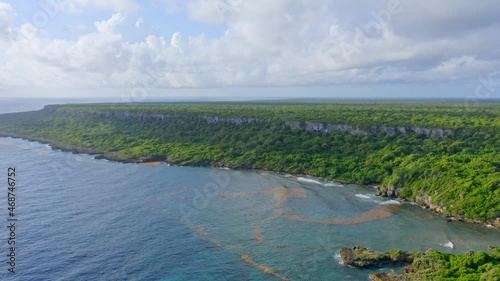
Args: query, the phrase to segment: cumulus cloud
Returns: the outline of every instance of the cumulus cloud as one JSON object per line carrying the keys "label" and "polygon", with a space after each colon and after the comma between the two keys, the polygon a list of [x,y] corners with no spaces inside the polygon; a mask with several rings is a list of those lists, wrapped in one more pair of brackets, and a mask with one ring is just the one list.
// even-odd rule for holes
{"label": "cumulus cloud", "polygon": [[106,20],[107,21],[96,22],[95,25],[99,33],[110,34],[112,34],[117,26],[119,26],[125,19],[125,18],[122,14],[118,13],[112,15],[110,19]]}
{"label": "cumulus cloud", "polygon": [[10,22],[14,19],[15,15],[15,13],[11,5],[7,3],[1,2],[0,3],[0,40],[5,40],[9,37],[10,29]]}
{"label": "cumulus cloud", "polygon": [[[13,38],[5,50],[5,55],[0,66],[0,86],[27,84],[40,87],[54,86],[63,87],[92,87],[104,85],[116,87],[145,85],[152,88],[321,85],[358,83],[450,81],[473,78],[500,68],[499,38],[500,20],[494,12],[499,5],[493,1],[459,3],[449,0],[442,1],[376,0],[368,3],[364,1],[284,0],[266,1],[218,0],[160,1],[183,8],[178,13],[187,13],[192,20],[205,24],[214,24],[226,27],[224,34],[216,39],[201,35],[186,35],[181,31],[166,35],[151,34],[139,42],[127,42],[122,26],[126,20],[126,14],[121,12],[136,7],[135,1],[101,1],[77,0],[66,9],[73,11],[90,6],[117,11],[107,19],[95,23],[95,30],[81,35],[75,40],[47,38],[29,24],[16,27],[12,26],[12,7],[0,1],[0,36],[8,34]],[[138,29],[144,24],[141,17],[135,24]]]}
{"label": "cumulus cloud", "polygon": [[[498,25],[499,22],[497,10],[499,5],[498,1],[492,0],[485,0],[480,2],[444,0],[438,1],[402,1],[407,8],[404,12],[403,17],[395,17],[393,26],[396,33],[406,36],[411,36],[415,38],[427,38],[449,36],[457,36],[469,32],[474,32],[493,25]],[[425,15],[424,19],[421,15]]]}
{"label": "cumulus cloud", "polygon": [[[192,0],[187,2],[188,12],[189,10],[190,17],[201,22],[210,23],[221,23],[235,18],[233,16],[239,13],[245,4],[243,0]],[[273,4],[269,0],[268,4]],[[264,9],[267,5],[262,6]],[[275,0],[280,1],[282,0]]]}

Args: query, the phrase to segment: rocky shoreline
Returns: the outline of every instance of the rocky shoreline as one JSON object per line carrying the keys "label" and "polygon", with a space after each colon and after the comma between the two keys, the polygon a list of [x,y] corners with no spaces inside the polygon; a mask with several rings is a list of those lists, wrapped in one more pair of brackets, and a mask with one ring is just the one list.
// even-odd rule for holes
{"label": "rocky shoreline", "polygon": [[[341,259],[344,265],[360,268],[380,268],[386,266],[392,267],[405,266],[405,271],[410,269],[407,267],[412,264],[414,260],[415,253],[409,252],[404,252],[397,249],[390,250],[389,252],[384,253],[370,250],[363,246],[355,246],[351,248],[341,248],[340,253]],[[403,274],[396,274],[383,272],[370,274],[370,278],[375,281],[401,281],[412,280]]]}
{"label": "rocky shoreline", "polygon": [[[479,224],[490,227],[500,228],[500,218],[491,221],[487,221],[465,218],[466,217],[455,216],[451,217],[444,214],[444,210],[440,207],[431,203],[431,196],[425,196],[417,197],[415,200],[411,201],[406,200],[399,197],[399,190],[393,187],[381,187],[375,186],[375,195],[382,197],[397,199],[406,202],[414,203],[422,207],[429,209],[436,214],[444,217],[446,221],[461,221],[470,223]],[[21,139],[33,142],[37,142],[49,145],[52,149],[77,154],[82,154],[95,155],[94,159],[103,159],[123,163],[135,163],[139,164],[144,162],[159,161],[165,162],[169,164],[183,166],[183,163],[177,163],[169,162],[165,159],[155,159],[140,161],[142,160],[131,159],[127,159],[120,157],[118,157],[112,153],[83,148],[75,148],[65,145],[57,144],[53,141],[41,139],[36,139],[19,136],[3,134],[0,133],[0,137],[8,137],[17,139]],[[250,169],[252,168],[238,167],[228,167],[235,169]],[[343,184],[354,184],[349,182],[336,181]],[[210,167],[220,167],[211,163]],[[264,170],[270,172],[278,172],[280,171]],[[301,174],[295,176],[309,176]]]}
{"label": "rocky shoreline", "polygon": [[404,202],[408,202],[416,204],[429,210],[436,214],[441,216],[448,222],[456,221],[460,221],[469,223],[485,225],[485,226],[490,227],[500,228],[500,218],[492,219],[494,220],[487,221],[476,219],[467,218],[462,216],[455,215],[451,216],[446,214],[444,209],[440,206],[433,204],[431,196],[418,196],[412,200],[407,200],[399,197],[399,189],[392,187],[381,187],[375,186],[376,191],[375,194],[380,197],[397,199]]}
{"label": "rocky shoreline", "polygon": [[363,246],[355,246],[351,248],[342,248],[339,252],[344,265],[360,268],[366,268],[397,267],[404,266],[403,272],[399,274],[383,272],[371,273],[370,278],[375,281],[412,281],[435,280],[454,280],[458,277],[464,277],[464,280],[497,280],[500,272],[500,248],[490,247],[488,253],[470,251],[462,255],[446,254],[430,249],[424,252],[405,252],[398,249],[393,249],[384,253],[368,249]]}

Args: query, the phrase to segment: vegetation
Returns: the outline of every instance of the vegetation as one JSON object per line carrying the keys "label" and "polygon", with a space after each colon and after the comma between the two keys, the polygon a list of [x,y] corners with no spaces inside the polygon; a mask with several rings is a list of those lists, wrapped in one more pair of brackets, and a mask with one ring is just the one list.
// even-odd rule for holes
{"label": "vegetation", "polygon": [[386,265],[407,265],[412,263],[414,259],[414,256],[419,253],[405,252],[398,249],[393,249],[388,252],[384,253],[379,252],[368,249],[362,246],[356,246],[352,248],[342,248],[340,251],[340,255],[344,265],[348,265],[363,268],[369,268],[380,267]]}
{"label": "vegetation", "polygon": [[[362,246],[356,246],[352,248],[341,248],[341,256],[345,264],[363,268],[370,267],[378,267],[389,264],[398,265],[405,264],[404,274],[376,273],[371,276],[373,280],[404,280],[413,281],[436,280],[446,281],[447,280],[464,280],[496,281],[500,280],[500,248],[490,247],[489,252],[477,252],[470,251],[463,255],[459,255],[439,252],[435,250],[429,250],[425,252],[405,252],[395,249],[386,253],[382,253],[367,249]],[[394,257],[396,254],[398,258]]]}
{"label": "vegetation", "polygon": [[[467,220],[500,224],[500,183],[500,103],[494,102],[466,105],[458,102],[345,102],[299,103],[290,102],[246,103],[94,104],[49,106],[41,111],[0,115],[0,134],[37,140],[51,143],[54,147],[85,152],[103,153],[105,158],[123,161],[165,161],[181,165],[206,165],[261,169],[297,174],[307,174],[340,181],[381,186],[382,193],[433,206],[445,215]],[[344,125],[341,130],[321,130],[329,125]],[[313,122],[316,127],[307,124]]]}

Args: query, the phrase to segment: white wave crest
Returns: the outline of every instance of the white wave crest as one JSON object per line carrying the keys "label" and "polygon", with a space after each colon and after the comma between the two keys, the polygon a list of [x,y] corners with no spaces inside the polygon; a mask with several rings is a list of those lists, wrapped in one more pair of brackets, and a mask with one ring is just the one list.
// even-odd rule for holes
{"label": "white wave crest", "polygon": [[344,263],[341,257],[340,253],[336,253],[334,257],[334,258],[340,265],[344,265]]}
{"label": "white wave crest", "polygon": [[453,245],[452,241],[447,241],[449,242],[440,244],[441,246],[446,247],[453,249],[454,247],[454,243]]}
{"label": "white wave crest", "polygon": [[386,200],[388,201],[384,201],[379,204],[386,205],[400,205],[401,203],[395,200]]}
{"label": "white wave crest", "polygon": [[363,194],[357,194],[354,196],[360,198],[365,199],[371,199],[371,197]]}
{"label": "white wave crest", "polygon": [[311,179],[302,177],[298,177],[297,180],[303,182],[318,184],[320,184],[321,186],[322,183],[316,180]]}

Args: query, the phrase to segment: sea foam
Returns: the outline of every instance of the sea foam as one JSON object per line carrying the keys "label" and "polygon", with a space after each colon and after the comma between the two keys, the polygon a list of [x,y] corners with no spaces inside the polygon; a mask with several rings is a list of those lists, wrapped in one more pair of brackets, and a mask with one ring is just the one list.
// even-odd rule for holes
{"label": "sea foam", "polygon": [[386,205],[398,205],[402,204],[398,201],[394,200],[386,200],[388,201],[384,201],[379,204]]}
{"label": "sea foam", "polygon": [[449,242],[440,244],[441,246],[446,247],[453,249],[454,247],[454,243],[453,245],[452,241],[447,241]]}
{"label": "sea foam", "polygon": [[298,177],[297,180],[303,182],[318,184],[322,184],[322,183],[316,180],[302,177]]}
{"label": "sea foam", "polygon": [[354,196],[360,198],[365,199],[371,199],[371,197],[363,194],[357,194]]}
{"label": "sea foam", "polygon": [[344,265],[344,263],[341,257],[340,252],[338,253],[336,253],[334,257],[334,258],[340,265]]}

